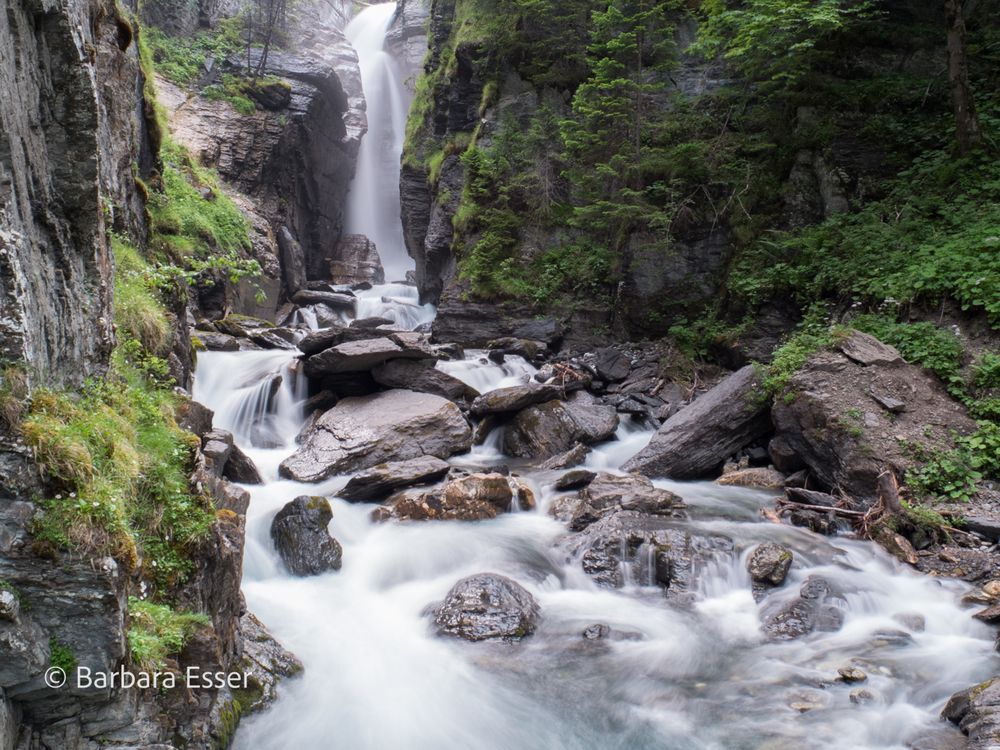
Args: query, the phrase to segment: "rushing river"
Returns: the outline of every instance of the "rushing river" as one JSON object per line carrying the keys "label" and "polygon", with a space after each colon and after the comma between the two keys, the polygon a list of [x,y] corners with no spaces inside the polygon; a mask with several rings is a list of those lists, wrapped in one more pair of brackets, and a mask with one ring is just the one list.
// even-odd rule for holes
{"label": "rushing river", "polygon": [[[536,509],[481,522],[372,523],[369,506],[335,498],[348,476],[309,485],[278,479],[277,466],[293,449],[302,426],[306,384],[296,375],[295,352],[200,353],[194,397],[216,411],[216,426],[231,430],[266,478],[264,485],[251,487],[243,587],[249,607],[305,665],[304,675],[282,684],[276,705],[240,726],[236,746],[248,750],[425,750],[737,750],[870,749],[943,748],[957,736],[937,718],[947,696],[998,672],[991,629],[974,621],[960,601],[965,584],[917,575],[870,544],[763,522],[758,510],[774,501],[768,493],[704,483],[657,483],[681,495],[689,506],[689,519],[676,523],[685,529],[722,533],[736,541],[736,556],[703,571],[693,606],[669,604],[659,588],[638,582],[618,591],[600,588],[555,544],[567,531],[546,512],[555,498],[553,472],[517,465],[540,499]],[[462,576],[491,571],[514,578],[535,596],[543,612],[538,631],[520,643],[471,643],[435,636],[426,613]],[[335,514],[329,531],[343,544],[343,570],[310,578],[294,578],[283,570],[269,537],[270,520],[283,505],[301,494],[330,496]],[[793,597],[808,575],[821,575],[841,593],[842,629],[773,643],[761,633],[761,610]],[[793,550],[796,562],[785,585],[757,604],[744,563],[754,544],[774,540]],[[499,365],[473,350],[461,361],[439,363],[439,367],[482,391],[522,382],[535,370],[517,357]],[[419,305],[411,287],[390,284],[364,293],[358,316],[385,315],[409,330],[433,318],[433,307]],[[380,42],[392,5],[369,6],[348,29],[359,50],[365,85],[381,85],[371,65],[385,62]],[[624,425],[615,440],[597,447],[585,461],[589,468],[612,471],[645,445],[652,433]],[[361,163],[353,194],[389,201],[382,160]],[[486,444],[451,461],[461,467],[490,466],[502,461],[496,432]],[[836,680],[838,667],[861,666],[872,700],[859,706],[849,698],[854,686]],[[590,642],[580,634],[596,622],[609,625],[621,638]],[[367,232],[393,211],[371,211],[367,220],[357,210],[354,230]],[[401,246],[389,238],[379,251],[397,263]],[[282,372],[282,386],[271,399],[265,379]],[[394,129],[402,127],[394,96],[388,96]]]}

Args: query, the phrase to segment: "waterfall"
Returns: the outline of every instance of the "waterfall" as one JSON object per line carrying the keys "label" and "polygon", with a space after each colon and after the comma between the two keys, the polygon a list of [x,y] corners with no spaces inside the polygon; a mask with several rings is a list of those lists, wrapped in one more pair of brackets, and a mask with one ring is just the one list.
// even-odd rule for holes
{"label": "waterfall", "polygon": [[365,235],[375,243],[385,269],[387,281],[402,280],[414,264],[406,252],[401,223],[399,190],[400,168],[409,98],[397,62],[384,49],[385,34],[396,6],[392,1],[366,7],[351,21],[344,33],[357,51],[367,109],[368,131],[362,140],[354,179],[348,197],[346,232]]}

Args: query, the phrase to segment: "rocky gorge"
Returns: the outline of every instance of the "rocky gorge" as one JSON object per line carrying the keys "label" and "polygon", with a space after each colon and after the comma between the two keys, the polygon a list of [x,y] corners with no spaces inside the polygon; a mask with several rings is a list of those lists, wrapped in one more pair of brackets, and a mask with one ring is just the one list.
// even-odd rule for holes
{"label": "rocky gorge", "polygon": [[[0,23],[0,187],[0,723],[0,750],[47,748],[522,747],[553,748],[990,748],[998,745],[996,625],[1000,623],[997,400],[1000,369],[989,269],[982,270],[976,304],[944,291],[933,310],[916,296],[892,319],[865,297],[773,295],[755,308],[734,292],[749,224],[711,203],[727,194],[717,181],[686,203],[667,224],[640,221],[613,242],[596,227],[558,218],[589,205],[574,170],[573,119],[595,128],[581,105],[592,61],[566,46],[571,35],[600,47],[602,26],[579,27],[599,6],[404,0],[357,9],[347,3],[106,2],[17,0]],[[801,103],[795,113],[794,152],[782,161],[780,208],[769,215],[747,181],[727,197],[785,232],[864,211],[880,167],[861,136],[848,144],[839,119],[825,148],[810,141],[820,114]],[[657,44],[638,53],[671,89],[650,94],[658,119],[687,128],[688,110],[747,73],[690,45],[709,17],[669,17],[677,68],[656,68]],[[838,82],[895,68],[919,77],[939,47],[862,35],[865,49]],[[80,673],[171,674],[180,688],[80,685]],[[929,20],[909,6],[885,10],[902,28]],[[239,674],[239,686],[197,683],[199,673]],[[693,148],[655,142],[665,163]],[[533,273],[537,294],[524,296],[518,273]],[[622,253],[612,264],[587,241]],[[780,106],[764,96],[741,112]]]}

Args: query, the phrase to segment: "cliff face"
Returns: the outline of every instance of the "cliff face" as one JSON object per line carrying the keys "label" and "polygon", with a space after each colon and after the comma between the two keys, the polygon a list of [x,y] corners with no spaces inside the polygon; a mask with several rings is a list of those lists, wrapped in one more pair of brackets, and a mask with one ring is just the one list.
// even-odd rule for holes
{"label": "cliff face", "polygon": [[[131,148],[136,127],[126,128],[119,147],[99,158],[100,144],[111,145],[111,128],[118,112],[100,107],[94,59],[98,46],[107,54],[109,41],[117,40],[118,30],[110,20],[115,4],[76,0],[55,6],[27,1],[11,3],[0,21],[0,48],[5,50],[0,62],[0,289],[0,359],[28,363],[54,382],[77,382],[100,369],[109,351],[112,262],[103,236],[104,219],[99,200],[100,179],[119,184],[114,168],[104,164]],[[110,52],[124,70],[131,66],[123,52]],[[131,102],[135,81],[120,78]],[[118,196],[128,196],[127,186],[116,184]]]}

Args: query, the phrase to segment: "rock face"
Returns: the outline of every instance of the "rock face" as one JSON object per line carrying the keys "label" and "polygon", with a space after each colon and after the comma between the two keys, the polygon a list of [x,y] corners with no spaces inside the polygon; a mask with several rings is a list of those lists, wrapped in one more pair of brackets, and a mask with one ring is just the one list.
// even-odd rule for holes
{"label": "rock face", "polygon": [[311,378],[344,373],[365,372],[392,359],[415,357],[414,353],[406,351],[388,338],[377,338],[343,343],[312,356],[305,360],[305,374]]}
{"label": "rock face", "polygon": [[444,601],[434,612],[434,622],[438,633],[462,638],[471,641],[498,639],[513,641],[526,637],[534,632],[539,618],[539,607],[530,593],[514,581],[506,577],[494,574],[480,574],[460,580],[449,592]]}
{"label": "rock face", "polygon": [[969,737],[969,750],[993,750],[1000,746],[1000,677],[995,677],[978,685],[956,693],[951,697],[942,712],[942,717],[957,725]]}
{"label": "rock face", "polygon": [[345,235],[338,244],[329,271],[329,279],[334,284],[351,284],[362,283],[381,284],[385,282],[385,274],[380,257],[374,243],[363,235]]}
{"label": "rock face", "polygon": [[483,416],[487,414],[508,413],[517,412],[529,406],[560,398],[563,394],[563,390],[556,386],[533,383],[495,389],[477,398],[472,404],[470,408],[471,413],[476,416]]}
{"label": "rock face", "polygon": [[408,89],[413,92],[415,88],[415,77],[419,72],[427,51],[427,28],[431,3],[427,0],[397,0],[396,11],[386,32],[386,49],[399,63],[404,75]]}
{"label": "rock face", "polygon": [[291,573],[298,576],[309,576],[340,569],[342,561],[342,549],[339,543],[329,535],[327,528],[332,518],[332,511],[328,501],[321,497],[300,496],[283,507],[274,518],[270,530],[270,535],[283,562]]}
{"label": "rock face", "polygon": [[441,459],[430,456],[424,456],[414,459],[380,464],[354,475],[340,492],[338,496],[351,501],[360,502],[379,501],[398,489],[432,482],[444,477],[450,469],[450,465]]}
{"label": "rock face", "polygon": [[455,404],[440,397],[406,390],[394,390],[363,397],[344,399],[319,419],[306,434],[301,448],[281,464],[279,471],[282,476],[300,481],[315,482],[336,474],[368,468],[387,461],[399,461],[426,455],[442,458],[468,450],[472,439],[471,428]]}
{"label": "rock face", "polygon": [[[877,477],[887,468],[901,478],[913,460],[906,446],[920,446],[928,451],[952,447],[951,430],[966,434],[976,428],[962,406],[948,396],[940,382],[921,368],[904,363],[895,350],[866,335],[854,333],[841,344],[841,351],[816,353],[788,382],[792,398],[777,398],[771,413],[777,435],[826,487],[836,487],[857,501],[870,501],[877,496]],[[884,406],[885,398],[903,403],[902,410]]]}
{"label": "rock face", "polygon": [[[119,13],[111,0],[39,3],[11,0],[0,23],[0,152],[0,361],[31,363],[30,373],[44,373],[48,385],[78,384],[101,369],[111,348],[112,257],[103,233],[106,228],[143,233],[142,205],[131,169],[135,159],[144,177],[150,163],[136,156],[148,152],[146,123],[136,105],[135,89],[141,89],[141,75],[133,40],[119,37]],[[104,215],[99,193],[116,209]]]}
{"label": "rock face", "polygon": [[259,110],[249,116],[240,114],[227,102],[189,96],[165,80],[158,81],[161,98],[168,109],[173,137],[192,151],[202,162],[217,169],[224,180],[239,192],[251,197],[263,216],[276,227],[284,227],[301,246],[304,267],[308,278],[325,278],[329,272],[330,240],[339,236],[343,225],[343,208],[365,124],[363,99],[356,53],[338,29],[323,20],[323,13],[310,14],[308,28],[298,30],[294,51],[272,50],[268,58],[267,74],[286,80],[292,85],[288,106],[276,111]]}
{"label": "rock face", "polygon": [[579,493],[576,503],[566,503],[557,515],[566,520],[571,531],[580,531],[601,519],[623,510],[634,511],[653,516],[664,516],[683,517],[685,505],[681,498],[668,490],[657,488],[645,477],[636,474],[624,476],[606,473],[600,473],[590,479]]}
{"label": "rock face", "polygon": [[659,428],[648,446],[622,466],[625,471],[638,471],[651,476],[690,479],[704,476],[718,469],[724,460],[771,430],[767,403],[762,398],[756,370],[751,366],[745,366],[672,416]]}
{"label": "rock face", "polygon": [[434,367],[434,362],[429,360],[393,359],[373,369],[372,375],[376,383],[391,388],[403,388],[436,395],[458,402],[464,401],[469,402],[477,398],[480,393],[462,381]]}

